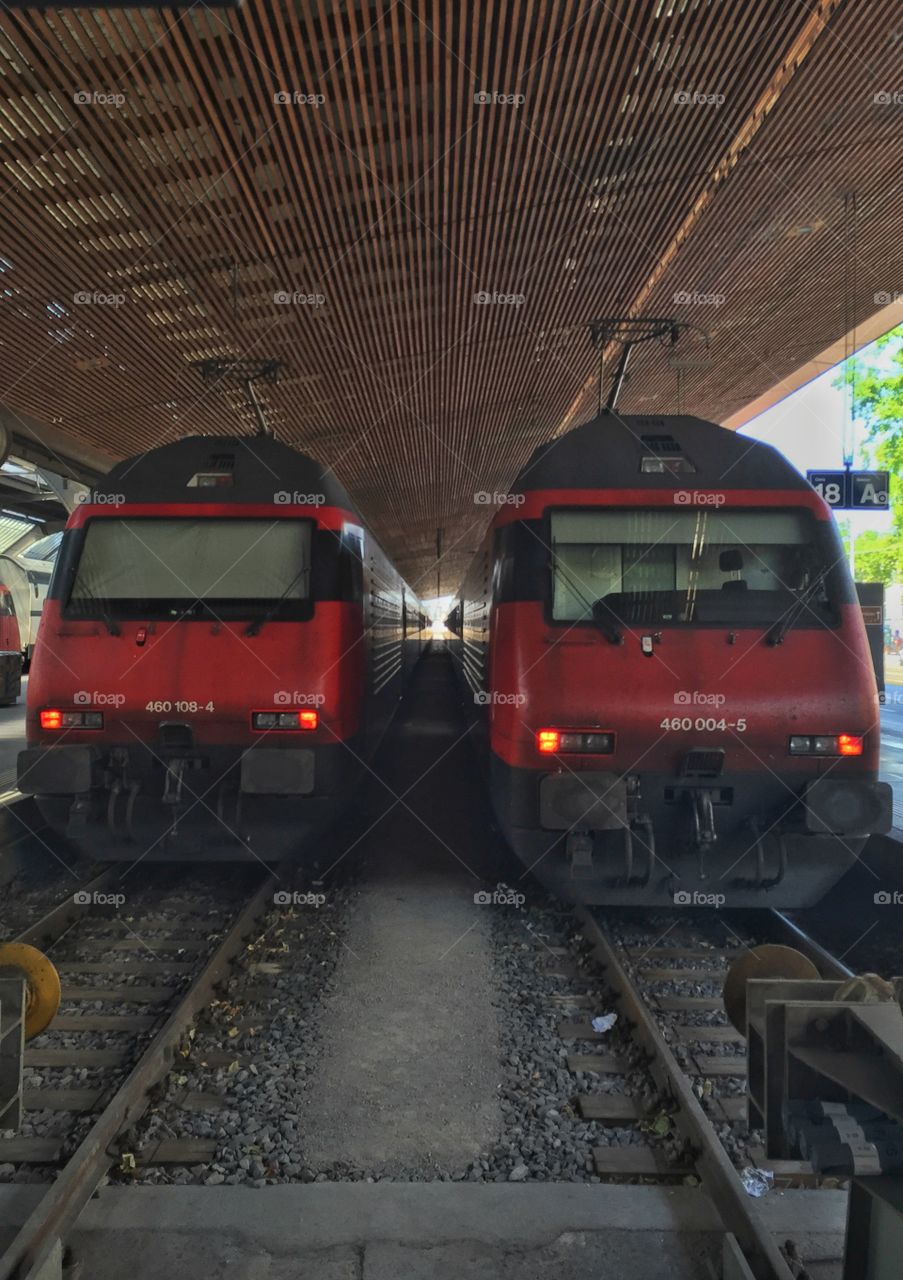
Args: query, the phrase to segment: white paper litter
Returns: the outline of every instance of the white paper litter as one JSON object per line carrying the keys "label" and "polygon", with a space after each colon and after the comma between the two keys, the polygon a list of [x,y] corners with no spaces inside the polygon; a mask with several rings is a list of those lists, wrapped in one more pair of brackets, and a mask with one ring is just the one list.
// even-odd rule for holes
{"label": "white paper litter", "polygon": [[773,1185],[775,1174],[771,1171],[752,1167],[748,1167],[741,1171],[741,1180],[746,1191],[749,1195],[758,1198],[767,1193]]}

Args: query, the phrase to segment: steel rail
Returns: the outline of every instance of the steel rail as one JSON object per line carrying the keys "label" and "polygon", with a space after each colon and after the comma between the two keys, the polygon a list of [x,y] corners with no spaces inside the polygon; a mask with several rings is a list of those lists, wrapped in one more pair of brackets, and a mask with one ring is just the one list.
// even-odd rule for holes
{"label": "steel rail", "polygon": [[102,891],[116,881],[121,874],[121,869],[113,864],[104,868],[96,875],[89,880],[79,884],[61,901],[44,914],[39,920],[22,931],[15,938],[16,942],[29,944],[39,948],[58,941],[73,922],[84,917],[84,907],[75,901],[75,895],[79,893],[93,894]]}
{"label": "steel rail", "polygon": [[649,1056],[647,1068],[660,1089],[675,1100],[678,1109],[673,1119],[696,1152],[694,1159],[704,1188],[718,1211],[726,1232],[734,1235],[756,1280],[793,1280],[793,1274],[765,1222],[757,1202],[749,1197],[714,1128],[641,995],[621,963],[610,940],[586,907],[576,907],[576,916],[597,960],[603,968],[635,1036]]}
{"label": "steel rail", "polygon": [[71,1157],[53,1185],[21,1227],[6,1252],[0,1258],[0,1280],[46,1280],[60,1273],[63,1242],[112,1162],[107,1148],[120,1132],[137,1122],[148,1106],[148,1090],[164,1076],[172,1062],[178,1042],[209,999],[213,988],[227,975],[230,964],[243,948],[245,938],[272,900],[276,877],[269,874],[233,923],[227,934],[173,1009]]}
{"label": "steel rail", "polygon": [[829,952],[805,931],[802,927],[781,911],[773,908],[771,915],[785,941],[805,954],[817,967],[823,978],[843,980],[854,976],[854,972]]}

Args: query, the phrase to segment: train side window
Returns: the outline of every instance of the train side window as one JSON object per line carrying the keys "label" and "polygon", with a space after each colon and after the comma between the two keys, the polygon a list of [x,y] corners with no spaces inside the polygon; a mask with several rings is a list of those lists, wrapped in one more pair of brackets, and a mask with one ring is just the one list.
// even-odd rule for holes
{"label": "train side window", "polygon": [[47,595],[48,599],[64,600],[68,598],[74,578],[84,539],[84,527],[65,531],[61,540],[58,554],[53,566]]}
{"label": "train side window", "polygon": [[358,526],[346,524],[342,528],[340,559],[340,595],[342,600],[357,603],[363,599],[363,530]]}
{"label": "train side window", "polygon": [[549,554],[543,532],[543,523],[539,520],[513,522],[498,529],[495,533],[491,587],[493,604],[543,599]]}

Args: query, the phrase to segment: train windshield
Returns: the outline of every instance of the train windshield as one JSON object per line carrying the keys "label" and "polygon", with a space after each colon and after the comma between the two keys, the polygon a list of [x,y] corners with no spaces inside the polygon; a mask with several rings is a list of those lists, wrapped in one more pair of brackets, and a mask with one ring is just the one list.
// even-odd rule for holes
{"label": "train windshield", "polygon": [[774,625],[804,596],[808,614],[797,625],[818,625],[835,620],[824,573],[827,566],[812,518],[806,511],[690,509],[554,510],[551,515],[553,618],[563,621],[578,621],[602,615],[625,625],[675,625],[691,623]]}
{"label": "train windshield", "polygon": [[299,619],[310,613],[310,579],[311,521],[293,519],[189,518],[126,518],[102,517],[88,522],[66,607],[68,617],[151,618],[194,618],[253,619],[269,612],[277,619]]}

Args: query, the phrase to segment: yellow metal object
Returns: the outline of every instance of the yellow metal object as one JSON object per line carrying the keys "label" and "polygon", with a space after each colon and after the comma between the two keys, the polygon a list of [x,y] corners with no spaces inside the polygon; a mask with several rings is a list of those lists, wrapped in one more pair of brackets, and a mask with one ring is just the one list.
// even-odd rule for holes
{"label": "yellow metal object", "polygon": [[741,1034],[746,1035],[746,982],[751,979],[815,980],[819,978],[819,971],[813,962],[794,948],[776,944],[765,944],[745,951],[732,964],[724,981],[723,996],[725,1011],[731,1023]]}
{"label": "yellow metal object", "polygon": [[18,971],[26,981],[25,1038],[30,1039],[44,1031],[58,1011],[61,1000],[61,985],[58,973],[49,958],[36,948],[27,944],[12,942],[0,944],[0,970],[6,968]]}

